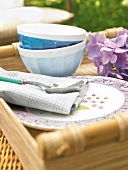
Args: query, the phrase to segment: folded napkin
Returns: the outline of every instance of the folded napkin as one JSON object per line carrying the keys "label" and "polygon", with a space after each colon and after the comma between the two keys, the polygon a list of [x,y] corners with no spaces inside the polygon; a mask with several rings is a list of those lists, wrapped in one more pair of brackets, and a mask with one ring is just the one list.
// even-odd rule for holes
{"label": "folded napkin", "polygon": [[[42,90],[38,87],[31,85],[22,85],[6,82],[0,81],[0,95],[3,99],[9,103],[32,108],[48,111],[63,114],[69,114],[71,110],[72,110],[76,109],[82,100],[85,95],[87,86],[87,81],[86,79],[82,80],[84,82],[79,92],[75,92],[62,94],[56,93],[49,94]],[[42,75],[37,74],[20,72],[16,71],[7,71],[1,68],[0,69],[0,75],[13,77],[23,79],[27,79],[25,80],[43,83],[49,86],[53,84],[60,84],[60,88],[62,86],[64,87],[69,86],[76,83],[80,81],[80,79],[74,79],[70,77],[66,78],[53,77]]]}

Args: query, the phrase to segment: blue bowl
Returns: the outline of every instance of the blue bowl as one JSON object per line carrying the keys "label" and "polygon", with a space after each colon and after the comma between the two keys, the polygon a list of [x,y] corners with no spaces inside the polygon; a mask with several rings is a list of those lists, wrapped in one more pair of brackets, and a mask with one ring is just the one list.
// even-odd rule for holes
{"label": "blue bowl", "polygon": [[17,26],[17,31],[20,44],[21,47],[26,49],[37,50],[42,50],[49,49],[60,48],[73,45],[81,42],[85,40],[86,31],[84,29],[73,26],[56,24],[39,24],[35,23],[33,24],[22,24]]}
{"label": "blue bowl", "polygon": [[76,44],[82,42],[80,41],[60,41],[52,40],[37,38],[26,36],[19,34],[18,33],[18,37],[20,44],[21,47],[27,49],[35,50],[50,49],[59,48],[68,46]]}
{"label": "blue bowl", "polygon": [[61,77],[70,76],[74,74],[81,62],[84,55],[86,43],[85,39],[83,42],[76,44],[71,46],[54,49],[44,50],[32,50],[24,49],[19,46],[18,47],[19,53],[23,62],[26,67],[30,72],[40,74],[57,77]]}

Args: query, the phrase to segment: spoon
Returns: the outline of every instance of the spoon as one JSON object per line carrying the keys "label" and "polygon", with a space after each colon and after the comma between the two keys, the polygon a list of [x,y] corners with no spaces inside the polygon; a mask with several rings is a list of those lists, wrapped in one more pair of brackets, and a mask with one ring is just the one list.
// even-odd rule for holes
{"label": "spoon", "polygon": [[32,85],[37,86],[43,90],[44,91],[50,94],[51,93],[64,93],[79,92],[81,87],[81,86],[83,83],[84,82],[80,81],[70,86],[64,87],[57,87],[55,88],[51,86],[49,86],[43,83],[31,81],[28,81],[24,79],[21,79],[8,76],[0,76],[0,81],[2,81],[12,83],[23,85],[29,84]]}

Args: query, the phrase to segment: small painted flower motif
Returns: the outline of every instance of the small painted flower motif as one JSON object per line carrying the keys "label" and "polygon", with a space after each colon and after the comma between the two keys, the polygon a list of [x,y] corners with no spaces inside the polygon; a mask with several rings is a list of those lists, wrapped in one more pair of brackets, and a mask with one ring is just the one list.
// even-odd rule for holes
{"label": "small painted flower motif", "polygon": [[96,94],[91,94],[91,95],[86,97],[83,101],[83,104],[84,102],[87,106],[87,107],[91,109],[92,108],[102,109],[105,108],[105,105],[107,101],[108,97],[106,96],[102,97]]}

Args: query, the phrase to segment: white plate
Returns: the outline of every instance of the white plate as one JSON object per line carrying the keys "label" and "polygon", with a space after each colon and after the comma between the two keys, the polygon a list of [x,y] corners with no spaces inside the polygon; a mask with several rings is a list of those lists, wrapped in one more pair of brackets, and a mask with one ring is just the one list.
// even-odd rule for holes
{"label": "white plate", "polygon": [[25,125],[32,128],[39,129],[45,129],[49,130],[54,129],[60,129],[72,124],[76,123],[82,126],[98,122],[107,119],[120,112],[126,112],[128,109],[128,82],[121,80],[107,77],[91,76],[87,76],[85,77],[73,77],[71,78],[84,79],[88,79],[89,83],[89,87],[83,101],[77,109],[69,114],[70,115],[62,115],[48,112],[40,110],[29,108],[20,107],[14,106],[12,108],[15,114],[20,121]]}

